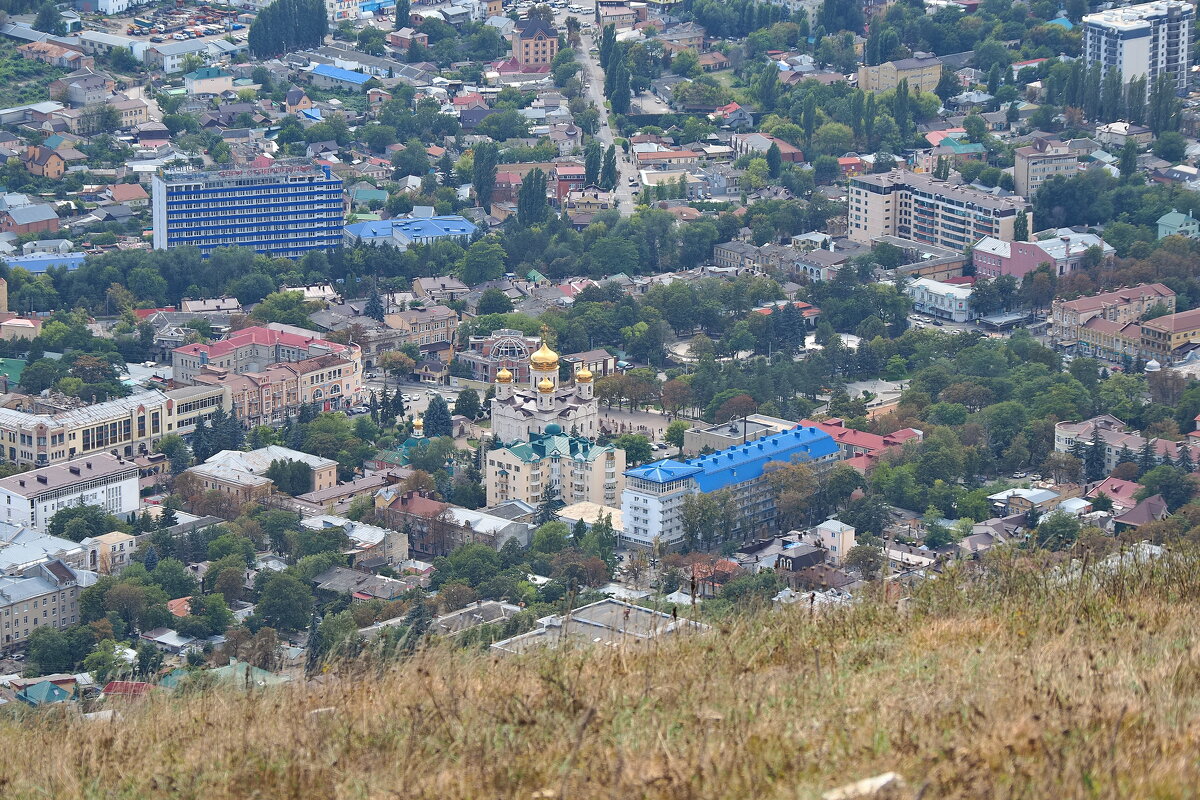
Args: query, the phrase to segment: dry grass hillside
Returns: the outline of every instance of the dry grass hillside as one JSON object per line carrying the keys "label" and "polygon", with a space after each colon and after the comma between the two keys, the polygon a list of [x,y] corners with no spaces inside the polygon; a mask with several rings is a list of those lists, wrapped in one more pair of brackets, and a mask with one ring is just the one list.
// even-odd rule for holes
{"label": "dry grass hillside", "polygon": [[910,797],[1193,797],[1200,785],[1200,554],[1170,556],[1114,573],[1091,568],[1083,578],[1055,579],[1045,567],[1013,558],[995,563],[986,578],[959,572],[924,588],[900,610],[878,602],[813,618],[799,608],[739,618],[722,630],[665,645],[549,653],[513,658],[435,648],[381,674],[363,669],[321,685],[254,693],[164,695],[125,710],[114,723],[91,723],[64,716],[32,714],[0,720],[0,797],[15,798],[421,798],[809,798],[847,782],[891,770],[904,776]]}

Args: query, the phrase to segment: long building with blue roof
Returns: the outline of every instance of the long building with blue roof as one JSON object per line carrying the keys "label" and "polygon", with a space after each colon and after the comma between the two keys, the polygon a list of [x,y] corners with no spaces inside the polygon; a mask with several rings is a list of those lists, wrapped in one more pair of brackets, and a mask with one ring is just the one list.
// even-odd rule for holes
{"label": "long building with blue roof", "polygon": [[823,470],[839,459],[839,446],[829,434],[814,427],[799,426],[794,429],[684,461],[668,459],[626,470],[626,486],[622,494],[622,511],[625,541],[634,546],[670,548],[678,545],[685,537],[682,508],[686,496],[729,490],[735,503],[737,520],[730,534],[735,536],[773,526],[776,514],[774,495],[766,478],[770,464],[802,462]]}
{"label": "long building with blue roof", "polygon": [[344,231],[344,243],[349,247],[357,243],[392,246],[404,251],[414,244],[426,245],[445,240],[456,241],[466,246],[478,230],[478,225],[459,215],[410,218],[399,218],[358,222],[346,225]]}
{"label": "long building with blue roof", "polygon": [[84,263],[86,255],[80,252],[64,253],[37,252],[30,254],[4,257],[4,262],[10,267],[20,267],[34,274],[43,274],[53,267],[62,267],[69,271],[77,269]]}

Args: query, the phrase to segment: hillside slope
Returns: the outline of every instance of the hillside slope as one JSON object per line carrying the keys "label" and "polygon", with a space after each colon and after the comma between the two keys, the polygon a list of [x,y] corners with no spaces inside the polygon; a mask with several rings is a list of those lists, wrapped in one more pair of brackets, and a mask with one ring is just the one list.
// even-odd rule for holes
{"label": "hillside slope", "polygon": [[959,572],[924,588],[900,610],[875,602],[814,619],[802,608],[751,615],[709,634],[666,645],[550,653],[514,658],[434,649],[382,674],[364,668],[321,685],[263,692],[162,696],[131,708],[110,724],[36,713],[0,721],[0,795],[6,798],[502,798],[804,798],[857,779],[894,769],[925,797],[1188,797],[1200,783],[1200,703],[1200,555],[1173,556],[1088,580],[1055,581],[1046,569],[1014,559],[996,563],[985,580]]}

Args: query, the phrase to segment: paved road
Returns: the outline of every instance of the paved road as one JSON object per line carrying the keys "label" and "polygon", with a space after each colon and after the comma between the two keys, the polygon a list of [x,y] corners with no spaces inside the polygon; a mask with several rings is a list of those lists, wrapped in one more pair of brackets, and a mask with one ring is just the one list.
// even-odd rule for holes
{"label": "paved road", "polygon": [[[587,85],[586,94],[601,112],[599,129],[596,137],[606,150],[614,142],[614,133],[609,124],[603,95],[604,75],[600,67],[597,55],[592,55],[589,51],[591,47],[598,47],[599,39],[597,34],[596,38],[584,36],[578,53],[580,62],[583,67],[584,80]],[[629,184],[629,177],[637,178],[636,168],[618,146],[617,150],[618,166],[618,183],[616,189],[617,208],[624,214],[632,214],[634,209],[634,193]]]}
{"label": "paved road", "polygon": [[[428,393],[430,386],[409,382],[405,382],[399,385],[400,392],[416,399],[405,401],[406,416],[423,415],[431,397]],[[395,394],[398,385],[395,380],[390,378],[385,381],[381,378],[369,378],[364,381],[365,388],[369,391],[374,391],[377,396],[381,396],[385,386],[389,395]],[[458,392],[448,387],[438,387],[438,391],[452,409]]]}

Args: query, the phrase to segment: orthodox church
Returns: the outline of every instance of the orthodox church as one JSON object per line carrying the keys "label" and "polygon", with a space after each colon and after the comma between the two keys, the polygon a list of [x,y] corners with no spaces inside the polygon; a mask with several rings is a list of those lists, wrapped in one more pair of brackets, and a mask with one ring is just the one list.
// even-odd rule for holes
{"label": "orthodox church", "polygon": [[546,433],[549,426],[557,426],[550,430],[593,439],[600,434],[598,405],[594,397],[593,374],[585,368],[575,374],[575,386],[565,388],[559,387],[559,355],[546,344],[547,329],[543,328],[542,345],[530,357],[530,378],[527,386],[515,385],[512,372],[506,367],[497,372],[495,392],[490,412],[493,435],[503,442],[526,441],[537,435]]}

